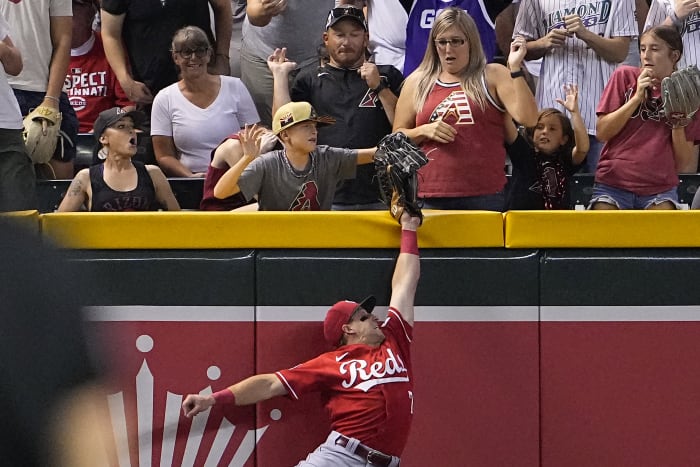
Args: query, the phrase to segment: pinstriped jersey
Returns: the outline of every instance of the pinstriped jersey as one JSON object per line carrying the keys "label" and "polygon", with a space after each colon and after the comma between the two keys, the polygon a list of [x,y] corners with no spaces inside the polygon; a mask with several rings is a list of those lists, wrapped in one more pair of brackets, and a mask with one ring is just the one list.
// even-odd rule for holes
{"label": "pinstriped jersey", "polygon": [[[682,36],[683,48],[683,53],[678,64],[678,68],[684,68],[690,65],[698,65],[698,54],[700,54],[700,12],[696,12],[687,17],[683,22],[680,32]],[[663,23],[666,18],[673,12],[673,5],[671,0],[654,0],[649,11],[644,28],[645,31],[652,27]]]}
{"label": "pinstriped jersey", "polygon": [[495,26],[490,18],[482,0],[415,0],[410,12],[406,29],[406,54],[403,72],[406,77],[420,64],[424,55],[432,26],[439,13],[444,9],[450,7],[458,7],[468,12],[475,22],[479,31],[483,48],[488,62],[492,61],[496,51]]}
{"label": "pinstriped jersey", "polygon": [[[552,107],[565,111],[555,100],[564,96],[562,86],[567,83],[578,83],[580,111],[589,134],[595,135],[596,107],[606,84],[619,64],[606,61],[583,41],[575,37],[569,37],[563,47],[551,50],[544,55],[540,78],[536,93],[539,108]],[[551,30],[564,27],[564,16],[577,13],[588,30],[606,38],[619,37],[636,37],[638,33],[635,17],[635,0],[613,0],[591,1],[569,0],[523,0],[519,10],[513,35],[521,35],[530,40],[535,40],[546,36]]]}

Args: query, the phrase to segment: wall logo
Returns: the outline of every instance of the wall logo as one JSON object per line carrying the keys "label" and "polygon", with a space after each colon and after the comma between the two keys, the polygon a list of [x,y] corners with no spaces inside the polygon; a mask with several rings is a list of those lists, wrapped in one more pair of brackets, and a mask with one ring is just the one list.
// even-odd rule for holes
{"label": "wall logo", "polygon": [[[200,463],[204,455],[201,451],[208,451],[203,465],[208,466],[226,465],[221,463],[226,452],[234,451],[228,467],[241,467],[248,462],[257,445],[268,428],[270,424],[254,429],[246,430],[240,442],[240,436],[234,437],[237,427],[224,416],[215,431],[213,443],[203,443],[206,429],[211,430],[211,423],[207,426],[212,410],[204,412],[193,418],[188,430],[187,426],[190,422],[182,416],[181,405],[185,395],[167,391],[164,398],[155,393],[155,378],[145,357],[135,378],[135,389],[136,397],[134,414],[123,390],[108,396],[108,404],[118,452],[118,461],[120,466],[135,466],[146,467],[154,464],[192,466]],[[128,443],[133,423],[128,425],[135,415],[138,443],[138,461],[132,458]],[[143,354],[149,353],[154,347],[154,339],[145,333],[136,338],[136,347]],[[207,370],[207,377],[211,382],[220,378],[221,372],[218,366],[210,366]],[[270,419],[275,421],[281,418],[281,411],[274,409],[270,413]],[[200,394],[212,394],[211,385],[201,389]],[[154,450],[160,450],[160,462],[154,462]],[[162,442],[160,438],[161,422],[162,420]]]}

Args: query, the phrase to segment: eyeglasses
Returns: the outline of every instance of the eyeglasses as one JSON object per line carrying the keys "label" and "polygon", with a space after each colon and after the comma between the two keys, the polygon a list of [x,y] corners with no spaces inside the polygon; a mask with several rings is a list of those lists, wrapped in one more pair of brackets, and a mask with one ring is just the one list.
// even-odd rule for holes
{"label": "eyeglasses", "polygon": [[435,39],[435,43],[437,47],[442,50],[446,49],[448,44],[454,48],[459,47],[464,45],[466,41],[464,38],[453,38],[449,39]]}
{"label": "eyeglasses", "polygon": [[179,55],[184,59],[190,59],[193,55],[200,59],[205,57],[209,50],[209,47],[201,47],[194,49],[189,49],[175,50],[174,52]]}

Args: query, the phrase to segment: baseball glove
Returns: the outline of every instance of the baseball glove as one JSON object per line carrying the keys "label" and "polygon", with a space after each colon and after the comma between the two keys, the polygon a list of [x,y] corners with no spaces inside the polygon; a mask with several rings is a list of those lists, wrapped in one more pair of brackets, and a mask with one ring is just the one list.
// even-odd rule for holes
{"label": "baseball glove", "polygon": [[700,105],[700,72],[695,65],[694,65],[675,71],[668,77],[662,80],[663,111],[667,124],[673,127],[682,127],[688,125],[697,111]]}
{"label": "baseball glove", "polygon": [[399,132],[386,135],[378,144],[378,149],[375,154],[374,159],[375,168],[379,183],[381,200],[390,208],[391,215],[399,222],[404,210],[415,216],[420,217],[422,223],[423,218],[420,205],[417,200],[418,186],[417,171],[428,163],[428,159],[421,149],[414,144],[405,134]]}
{"label": "baseball glove", "polygon": [[23,122],[23,134],[27,153],[34,163],[39,164],[45,164],[52,158],[58,141],[62,117],[58,110],[43,106],[39,106],[30,112],[25,118]]}

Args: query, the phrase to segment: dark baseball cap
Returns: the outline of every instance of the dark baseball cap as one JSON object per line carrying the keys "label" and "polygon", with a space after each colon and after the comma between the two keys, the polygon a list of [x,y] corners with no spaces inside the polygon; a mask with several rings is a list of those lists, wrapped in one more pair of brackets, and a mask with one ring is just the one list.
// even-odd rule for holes
{"label": "dark baseball cap", "polygon": [[327,343],[330,347],[336,347],[343,335],[342,325],[347,324],[354,313],[361,308],[371,314],[376,304],[376,298],[370,295],[359,303],[353,301],[345,300],[337,302],[329,309],[324,320],[324,336]]}
{"label": "dark baseball cap", "polygon": [[346,19],[351,19],[359,23],[366,32],[368,28],[365,16],[362,10],[352,6],[347,5],[333,8],[329,13],[326,24],[326,30],[333,26],[341,20]]}
{"label": "dark baseball cap", "polygon": [[93,130],[94,138],[98,140],[105,130],[107,128],[114,124],[124,117],[131,117],[134,123],[134,126],[138,128],[146,121],[146,116],[143,112],[134,110],[135,111],[126,111],[118,107],[113,107],[100,113],[93,126]]}

